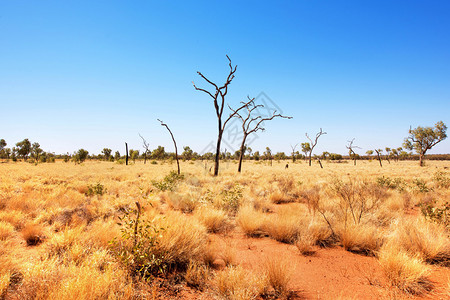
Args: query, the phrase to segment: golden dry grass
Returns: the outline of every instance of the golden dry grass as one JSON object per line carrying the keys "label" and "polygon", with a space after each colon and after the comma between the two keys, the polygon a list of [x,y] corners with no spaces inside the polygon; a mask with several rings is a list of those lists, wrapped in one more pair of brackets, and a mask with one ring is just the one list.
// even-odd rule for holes
{"label": "golden dry grass", "polygon": [[[205,171],[204,163],[183,162],[181,167],[185,177],[170,191],[159,191],[151,182],[162,180],[176,166],[170,163],[121,165],[115,163],[91,161],[78,165],[60,162],[52,164],[0,163],[0,296],[7,299],[28,298],[78,299],[85,298],[112,298],[121,299],[146,297],[146,282],[138,278],[119,257],[109,242],[123,239],[118,217],[135,208],[135,202],[139,201],[143,207],[141,217],[159,228],[152,254],[163,259],[167,269],[181,272],[188,284],[201,290],[209,288],[222,297],[233,299],[248,299],[266,293],[270,285],[278,294],[286,294],[289,289],[289,278],[284,261],[267,261],[265,275],[253,273],[238,265],[235,243],[212,246],[209,236],[214,235],[243,234],[252,237],[268,237],[274,240],[295,245],[302,255],[311,255],[321,246],[341,246],[348,250],[364,254],[375,254],[392,286],[408,293],[426,293],[430,288],[427,279],[428,263],[448,264],[450,253],[448,228],[407,212],[419,204],[442,205],[450,199],[447,181],[450,163],[429,161],[426,167],[420,169],[415,162],[393,162],[380,168],[376,162],[362,161],[355,168],[352,164],[323,162],[324,169],[302,163],[291,164],[287,171],[282,163],[274,162],[272,167],[263,163],[244,161],[242,174],[237,174],[235,163],[222,164],[220,177],[215,178]],[[212,271],[207,267],[219,258],[228,266],[222,271]],[[89,193],[89,188],[99,184],[107,191],[102,195]],[[433,191],[420,190],[416,178],[420,179]],[[380,184],[380,179],[391,178],[398,186]]]}

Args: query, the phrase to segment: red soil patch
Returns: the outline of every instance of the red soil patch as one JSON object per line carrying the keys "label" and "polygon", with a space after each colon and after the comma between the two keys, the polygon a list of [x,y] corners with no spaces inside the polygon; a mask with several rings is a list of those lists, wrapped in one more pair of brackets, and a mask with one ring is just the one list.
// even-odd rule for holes
{"label": "red soil patch", "polygon": [[212,236],[213,243],[225,243],[236,246],[236,261],[245,268],[256,272],[260,272],[266,258],[274,256],[283,257],[290,262],[293,270],[289,288],[294,291],[292,299],[400,299],[404,298],[423,299],[449,299],[442,294],[444,286],[450,277],[450,269],[442,267],[435,266],[430,277],[434,284],[435,288],[431,294],[420,297],[410,297],[389,286],[376,258],[352,253],[347,251],[340,247],[328,248],[317,248],[317,252],[312,256],[302,256],[295,246],[281,243],[268,238],[248,238],[241,233],[236,233],[226,237],[216,235]]}

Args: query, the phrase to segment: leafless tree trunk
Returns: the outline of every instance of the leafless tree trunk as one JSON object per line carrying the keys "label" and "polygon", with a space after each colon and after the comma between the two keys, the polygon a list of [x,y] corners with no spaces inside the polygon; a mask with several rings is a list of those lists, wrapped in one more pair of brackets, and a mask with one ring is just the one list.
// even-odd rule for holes
{"label": "leafless tree trunk", "polygon": [[298,144],[298,143],[294,146],[291,145],[292,153],[292,160],[294,164],[295,162],[295,150]]}
{"label": "leafless tree trunk", "polygon": [[139,135],[143,141],[144,155],[144,164],[146,164],[147,156],[148,151],[149,153],[149,145],[143,137],[139,134]]}
{"label": "leafless tree trunk", "polygon": [[318,139],[321,135],[327,134],[327,133],[322,131],[322,129],[321,127],[319,133],[317,133],[315,138],[314,143],[312,140],[308,135],[307,133],[305,134],[308,139],[309,139],[311,147],[311,150],[309,152],[309,166],[311,166],[312,157],[312,153],[315,146],[317,145]]}
{"label": "leafless tree trunk", "polygon": [[321,168],[323,169],[323,168],[320,158],[318,158],[318,162]]}
{"label": "leafless tree trunk", "polygon": [[276,111],[273,112],[272,116],[263,118],[261,115],[253,116],[252,117],[252,113],[260,107],[265,107],[261,104],[256,106],[254,102],[255,98],[248,97],[249,102],[240,102],[245,105],[247,112],[246,116],[244,118],[238,111],[234,111],[230,106],[230,110],[234,112],[234,116],[242,120],[242,124],[243,138],[240,149],[240,154],[238,168],[238,172],[241,172],[242,166],[243,157],[244,157],[245,142],[248,136],[249,135],[258,131],[258,130],[263,131],[266,129],[262,126],[264,125],[264,121],[268,121],[272,120],[277,117],[291,119],[292,117],[283,116],[280,114],[276,114]]}
{"label": "leafless tree trunk", "polygon": [[356,162],[357,156],[353,149],[356,148],[361,148],[357,146],[352,145],[354,144],[353,143],[355,139],[354,137],[351,141],[348,141],[349,144],[345,147],[348,149],[349,149],[349,155],[351,159],[353,155],[354,164],[356,167]]}
{"label": "leafless tree trunk", "polygon": [[219,86],[208,79],[200,72],[197,72],[206,82],[213,86],[214,90],[215,91],[211,92],[205,89],[199,88],[193,83],[195,89],[203,92],[207,94],[212,98],[216,113],[218,122],[218,135],[216,149],[215,159],[214,176],[217,176],[219,171],[220,149],[223,133],[228,122],[237,112],[246,107],[249,103],[245,103],[237,109],[235,110],[223,121],[222,117],[225,105],[225,97],[227,94],[229,85],[233,79],[237,68],[237,66],[232,67],[231,59],[227,56],[230,70],[226,81],[223,86]]}
{"label": "leafless tree trunk", "polygon": [[177,151],[177,147],[176,142],[172,133],[170,129],[167,124],[166,124],[162,121],[158,119],[162,126],[166,127],[166,128],[169,132],[173,141],[175,149],[175,155],[177,164],[178,174],[180,174],[180,168],[178,155]]}
{"label": "leafless tree trunk", "polygon": [[126,165],[128,165],[128,146],[126,142],[125,141],[126,151]]}
{"label": "leafless tree trunk", "polygon": [[379,161],[380,167],[382,167],[382,162],[380,152],[381,150],[374,149],[377,154],[377,157]]}

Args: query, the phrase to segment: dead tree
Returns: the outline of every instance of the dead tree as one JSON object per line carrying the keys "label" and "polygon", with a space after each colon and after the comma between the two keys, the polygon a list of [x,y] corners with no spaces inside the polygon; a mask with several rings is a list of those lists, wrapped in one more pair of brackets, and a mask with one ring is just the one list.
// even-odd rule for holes
{"label": "dead tree", "polygon": [[355,146],[354,147],[353,143],[355,139],[354,137],[351,141],[348,141],[348,143],[350,144],[346,145],[346,147],[349,151],[349,156],[351,159],[352,157],[354,161],[354,165],[356,166],[356,162],[357,156],[353,149],[356,148],[360,149],[359,148],[361,147]]}
{"label": "dead tree", "polygon": [[379,161],[380,167],[382,167],[381,152],[383,151],[380,149],[374,149],[377,154],[378,159]]}
{"label": "dead tree", "polygon": [[235,110],[224,120],[222,119],[225,106],[225,98],[227,94],[229,85],[233,79],[237,68],[237,65],[233,67],[230,59],[227,54],[230,70],[226,80],[224,84],[220,86],[206,78],[202,73],[198,71],[198,75],[202,78],[209,84],[213,87],[213,93],[205,89],[197,87],[193,81],[193,85],[196,90],[201,91],[207,94],[212,98],[218,122],[218,134],[215,157],[214,176],[217,176],[219,171],[220,149],[223,133],[225,129],[227,123],[235,116],[237,112],[246,107],[252,100],[245,103],[241,106]]}
{"label": "dead tree", "polygon": [[298,143],[294,146],[290,145],[292,150],[292,160],[294,164],[295,162],[295,150],[298,144]]}
{"label": "dead tree", "polygon": [[143,141],[144,155],[144,164],[146,164],[147,155],[149,152],[149,145],[145,139],[139,134],[139,135]]}
{"label": "dead tree", "polygon": [[308,133],[305,134],[308,139],[309,139],[310,143],[309,160],[309,166],[311,166],[312,157],[312,153],[315,146],[317,145],[318,139],[321,135],[327,134],[327,133],[322,131],[322,129],[321,127],[319,133],[317,133],[315,139],[313,143],[312,139],[308,136]]}
{"label": "dead tree", "polygon": [[254,102],[255,98],[248,97],[249,101],[245,103],[241,102],[247,110],[246,115],[241,114],[230,107],[229,106],[230,110],[234,112],[235,117],[239,118],[242,122],[243,137],[240,148],[240,154],[238,168],[238,172],[241,172],[242,163],[244,155],[245,148],[245,144],[246,140],[249,135],[258,131],[263,131],[266,129],[263,126],[265,121],[270,121],[277,117],[291,119],[292,117],[285,116],[276,113],[276,109],[273,113],[271,117],[262,117],[261,115],[253,116],[252,117],[252,113],[260,107],[265,107],[261,104],[257,105],[256,106]]}
{"label": "dead tree", "polygon": [[126,142],[125,141],[126,151],[126,165],[128,165],[128,146]]}
{"label": "dead tree", "polygon": [[160,125],[166,127],[166,128],[169,132],[173,141],[175,149],[175,158],[176,158],[178,174],[180,174],[180,168],[178,155],[177,151],[177,147],[176,142],[172,133],[170,129],[167,124],[166,124],[162,121],[158,119],[158,121],[162,124]]}

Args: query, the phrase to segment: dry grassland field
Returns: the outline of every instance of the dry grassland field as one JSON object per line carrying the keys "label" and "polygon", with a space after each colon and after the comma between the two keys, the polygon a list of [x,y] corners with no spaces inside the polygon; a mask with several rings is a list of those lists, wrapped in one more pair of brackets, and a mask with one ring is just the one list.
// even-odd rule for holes
{"label": "dry grassland field", "polygon": [[352,162],[323,162],[323,170],[316,164],[310,167],[303,160],[292,163],[274,161],[272,166],[264,162],[244,161],[242,174],[237,174],[237,162],[221,162],[220,176],[212,177],[208,171],[213,162],[181,162],[181,176],[176,174],[176,164],[160,161],[144,164],[141,160],[128,166],[111,162],[90,161],[80,164],[58,162],[37,164],[8,162],[0,164],[0,299],[357,299],[450,299],[450,248],[448,211],[446,204],[450,199],[450,161],[427,161],[425,167],[419,167],[417,161],[385,162],[381,169],[377,161],[359,161],[355,167]]}

